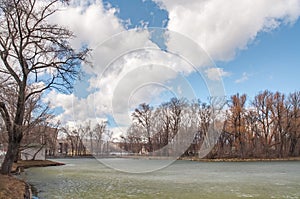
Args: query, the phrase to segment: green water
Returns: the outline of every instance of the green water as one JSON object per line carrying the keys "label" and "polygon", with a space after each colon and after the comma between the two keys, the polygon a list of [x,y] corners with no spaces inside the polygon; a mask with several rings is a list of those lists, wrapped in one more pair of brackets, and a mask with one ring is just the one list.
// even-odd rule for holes
{"label": "green water", "polygon": [[[177,161],[165,168],[154,172],[136,174],[121,172],[107,167],[93,159],[63,159],[65,160],[58,160],[67,164],[64,166],[56,167],[34,168],[26,170],[22,177],[34,186],[38,191],[38,198],[54,198],[71,199],[89,198],[93,199],[100,198],[172,198],[261,198],[300,198],[300,162],[207,162]],[[112,161],[118,164],[125,164],[129,167],[134,166],[134,162],[129,163],[126,159],[112,159]],[[155,161],[147,161],[145,165],[155,163]],[[137,161],[146,161],[144,160],[134,160]]]}

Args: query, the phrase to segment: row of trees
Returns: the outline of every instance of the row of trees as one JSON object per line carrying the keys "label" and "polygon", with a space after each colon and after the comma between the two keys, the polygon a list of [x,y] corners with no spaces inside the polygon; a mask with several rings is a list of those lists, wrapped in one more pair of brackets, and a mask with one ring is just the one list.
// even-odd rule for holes
{"label": "row of trees", "polygon": [[107,129],[107,121],[102,121],[97,123],[92,128],[91,122],[86,123],[81,125],[77,128],[62,127],[61,130],[64,133],[63,146],[61,146],[60,153],[65,153],[63,154],[71,156],[94,155],[101,155],[105,152],[108,152],[104,148],[106,144],[112,141],[112,132]]}
{"label": "row of trees", "polygon": [[[179,134],[184,134],[183,139],[190,144],[184,155],[200,155],[205,149],[211,149],[206,157],[213,158],[236,157],[244,158],[259,157],[269,158],[279,157],[298,156],[300,152],[300,92],[296,92],[286,95],[278,92],[274,93],[266,90],[255,96],[253,100],[248,100],[245,94],[241,95],[237,94],[232,96],[221,105],[216,106],[215,99],[210,99],[208,103],[200,102],[202,101],[188,102],[187,100],[174,98],[154,109],[154,108],[147,104],[141,104],[132,114],[132,124],[125,135],[121,137],[123,139],[122,144],[123,149],[135,153],[140,153],[143,147],[149,152],[154,152],[177,141]],[[184,129],[188,131],[195,131],[192,133],[186,133]]]}
{"label": "row of trees", "polygon": [[[205,138],[205,144],[208,145],[215,141],[211,140],[212,136],[208,134],[210,124],[213,123],[215,130],[220,130],[220,119],[215,116],[220,115],[221,108],[224,106],[224,100],[210,99],[210,104],[198,101],[190,103],[186,100],[182,99],[172,98],[169,102],[163,103],[155,109],[147,104],[141,104],[132,114],[132,124],[129,128],[126,135],[122,136],[123,141],[122,142],[124,146],[121,146],[126,150],[135,153],[141,152],[144,147],[144,151],[151,152],[163,149],[163,155],[178,155],[178,153],[182,153],[183,148],[188,147],[193,140],[196,132],[201,132]],[[165,147],[168,145],[169,148],[172,144],[172,150]]]}
{"label": "row of trees", "polygon": [[211,155],[219,157],[227,156],[248,157],[278,157],[299,156],[300,152],[300,92],[295,92],[288,95],[278,92],[274,93],[269,91],[264,91],[254,97],[247,107],[247,99],[246,95],[236,95],[232,96],[228,104],[228,109],[226,113],[226,118],[223,131],[214,150]]}

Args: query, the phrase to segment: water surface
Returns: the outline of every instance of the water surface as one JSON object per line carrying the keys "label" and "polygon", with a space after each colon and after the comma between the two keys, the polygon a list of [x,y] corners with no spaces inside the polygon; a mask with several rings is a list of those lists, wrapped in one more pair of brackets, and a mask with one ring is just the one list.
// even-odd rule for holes
{"label": "water surface", "polygon": [[[147,173],[127,173],[114,170],[105,166],[94,159],[62,159],[58,160],[67,164],[64,166],[55,167],[33,168],[29,169],[23,174],[23,178],[33,185],[38,191],[39,198],[60,198],[64,199],[71,198],[77,199],[82,198],[92,199],[99,198],[172,198],[261,198],[300,198],[300,162],[295,161],[285,162],[206,162],[176,161],[171,165],[158,171]],[[145,160],[136,160],[129,162],[125,159],[110,159],[115,164],[121,164],[134,167],[134,161],[147,161]],[[152,164],[157,164],[157,162],[148,160],[144,165]]]}

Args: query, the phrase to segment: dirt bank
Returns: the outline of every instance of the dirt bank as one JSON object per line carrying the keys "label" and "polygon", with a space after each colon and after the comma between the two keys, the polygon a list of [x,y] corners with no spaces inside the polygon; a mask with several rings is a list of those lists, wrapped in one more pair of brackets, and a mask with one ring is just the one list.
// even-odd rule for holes
{"label": "dirt bank", "polygon": [[[29,199],[31,194],[30,186],[25,182],[19,179],[18,179],[13,175],[9,176],[0,174],[0,199]],[[26,161],[19,161],[13,165],[12,172],[13,174],[17,174],[27,168],[36,167],[56,166],[65,165],[62,163],[56,162],[48,160],[28,160]]]}

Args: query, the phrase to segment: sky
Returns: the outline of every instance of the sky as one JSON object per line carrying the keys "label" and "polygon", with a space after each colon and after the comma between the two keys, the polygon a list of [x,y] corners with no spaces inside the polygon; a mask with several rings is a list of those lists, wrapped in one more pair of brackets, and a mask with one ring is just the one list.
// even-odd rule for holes
{"label": "sky", "polygon": [[49,101],[57,116],[56,119],[69,124],[80,124],[91,120],[95,122],[108,118],[111,128],[120,131],[129,124],[131,111],[139,104],[145,102],[156,106],[172,97],[192,99],[199,98],[205,101],[210,96],[228,96],[238,93],[246,93],[250,99],[263,90],[279,91],[286,94],[299,90],[300,58],[300,0],[232,0],[228,1],[214,0],[192,0],[188,1],[172,0],[132,0],[128,1],[106,0],[73,0],[68,7],[64,7],[51,20],[72,30],[77,37],[71,42],[74,47],[78,49],[84,45],[89,46],[92,50],[90,58],[92,65],[82,65],[83,76],[76,82],[74,92],[69,95],[52,91],[48,93],[44,100]]}

